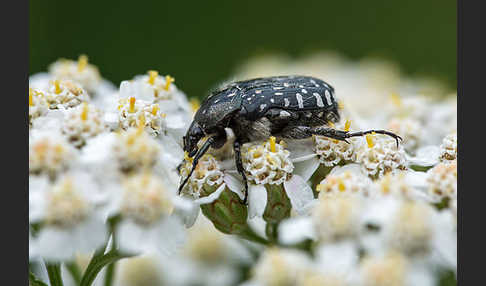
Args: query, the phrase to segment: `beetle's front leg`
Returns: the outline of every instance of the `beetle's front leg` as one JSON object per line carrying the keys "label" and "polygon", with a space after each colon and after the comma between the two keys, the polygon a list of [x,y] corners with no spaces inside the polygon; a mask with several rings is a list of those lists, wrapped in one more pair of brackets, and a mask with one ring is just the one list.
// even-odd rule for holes
{"label": "beetle's front leg", "polygon": [[235,140],[233,145],[235,154],[235,161],[237,169],[237,170],[241,175],[243,179],[245,186],[245,193],[243,203],[245,204],[247,203],[248,195],[248,184],[246,176],[244,172],[244,170],[241,157],[241,143],[237,140]]}

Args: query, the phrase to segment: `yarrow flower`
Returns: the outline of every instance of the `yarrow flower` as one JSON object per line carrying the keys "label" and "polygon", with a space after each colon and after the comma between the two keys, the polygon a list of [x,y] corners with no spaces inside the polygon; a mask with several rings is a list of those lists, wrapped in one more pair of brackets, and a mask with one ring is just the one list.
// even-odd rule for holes
{"label": "yarrow flower", "polygon": [[35,198],[32,202],[30,213],[30,223],[40,223],[41,228],[35,238],[38,254],[46,260],[68,260],[74,258],[74,254],[78,252],[85,253],[93,251],[102,245],[108,237],[103,215],[99,207],[100,197],[96,195],[97,187],[86,173],[70,173],[59,178],[54,183],[40,184],[34,186],[44,186],[44,188],[33,188],[31,195]]}
{"label": "yarrow flower", "polygon": [[359,283],[359,285],[368,286],[402,285],[413,285],[406,282],[407,280],[408,259],[399,253],[392,252],[387,254],[378,256],[366,256],[361,264]]}
{"label": "yarrow flower", "polygon": [[166,114],[161,112],[158,104],[151,104],[141,100],[137,100],[134,96],[129,98],[122,98],[119,100],[118,113],[118,119],[120,128],[126,130],[131,127],[142,127],[154,137],[161,133],[165,127],[165,120]]}
{"label": "yarrow flower", "polygon": [[153,253],[168,254],[173,252],[185,241],[185,234],[183,224],[179,217],[173,215],[174,208],[183,205],[179,203],[180,198],[175,195],[175,190],[169,189],[164,181],[150,172],[142,172],[137,174],[131,175],[125,178],[122,185],[122,192],[117,200],[115,209],[121,215],[122,219],[117,231],[120,247],[126,251],[138,253]]}
{"label": "yarrow flower", "polygon": [[[336,165],[342,162],[351,162],[356,160],[355,147],[354,143],[356,139],[353,138],[348,140],[350,143],[340,140],[330,138],[323,136],[313,136],[315,153],[318,155],[320,162],[326,166],[331,167]],[[335,125],[337,129],[342,129],[349,132],[350,121],[346,121],[345,126],[341,126],[342,124]]]}
{"label": "yarrow flower", "polygon": [[73,148],[61,134],[50,133],[46,132],[34,132],[29,141],[29,173],[34,174],[47,174],[51,177],[54,177],[61,172],[67,169],[72,163],[74,158],[77,154]]}
{"label": "yarrow flower", "polygon": [[365,136],[366,143],[361,145],[358,149],[357,154],[357,160],[362,166],[364,171],[372,178],[378,178],[390,172],[395,172],[398,170],[407,170],[406,164],[405,153],[402,146],[397,146],[395,140],[383,137],[376,137],[373,135],[369,134]]}
{"label": "yarrow flower", "polygon": [[443,162],[438,164],[427,172],[428,193],[434,201],[440,201],[445,198],[453,199],[453,200],[457,199],[457,160],[453,160],[449,162]]}
{"label": "yarrow flower", "polygon": [[140,128],[132,128],[118,134],[118,139],[113,147],[120,167],[124,172],[129,172],[135,170],[145,169],[153,167],[157,161],[158,156],[161,149],[160,145],[149,135]]}
{"label": "yarrow flower", "polygon": [[449,161],[457,159],[457,133],[451,133],[444,138],[441,145],[440,146],[440,160],[443,161]]}
{"label": "yarrow flower", "polygon": [[[187,184],[182,191],[182,193],[191,197],[194,199],[198,199],[201,197],[208,195],[207,191],[203,190],[205,187],[210,189],[213,188],[218,189],[223,183],[223,174],[220,168],[219,164],[213,156],[206,154],[199,161],[197,165],[195,170],[189,179]],[[181,169],[181,179],[186,178],[192,168],[192,161],[187,157]]]}
{"label": "yarrow flower", "polygon": [[101,83],[101,77],[98,68],[92,64],[88,63],[88,58],[85,54],[78,57],[78,61],[75,61],[67,59],[60,59],[50,65],[48,69],[49,73],[55,78],[62,80],[74,80],[80,84],[90,92],[95,92],[97,88]]}
{"label": "yarrow flower", "polygon": [[75,147],[82,147],[88,139],[108,130],[103,118],[103,113],[97,108],[85,102],[77,107],[67,110],[66,113],[62,128],[62,132]]}
{"label": "yarrow flower", "polygon": [[88,93],[78,84],[70,80],[56,80],[49,81],[49,85],[46,94],[46,99],[49,105],[49,109],[66,109],[74,107],[82,103],[90,100]]}
{"label": "yarrow flower", "polygon": [[354,193],[359,194],[363,196],[369,196],[372,184],[372,181],[365,175],[361,171],[361,167],[357,164],[350,164],[343,167],[335,167],[316,187],[316,191],[319,192],[319,195],[330,194],[335,194],[344,192],[349,193]]}
{"label": "yarrow flower", "polygon": [[32,125],[32,122],[34,119],[44,115],[48,112],[49,106],[47,102],[45,94],[41,90],[34,88],[29,88],[29,125]]}
{"label": "yarrow flower", "polygon": [[157,71],[151,70],[145,75],[136,76],[133,80],[127,81],[122,81],[120,88],[121,97],[129,97],[133,96],[138,99],[145,100],[151,102],[156,102],[173,99],[174,95],[177,91],[177,87],[172,83],[176,80],[174,78],[168,75],[164,77],[160,76]]}
{"label": "yarrow flower", "polygon": [[425,128],[420,122],[420,121],[410,117],[402,118],[395,117],[390,120],[387,127],[390,131],[400,135],[403,139],[402,143],[404,147],[404,149],[413,154],[416,150],[422,143],[422,139],[424,136],[424,132]]}

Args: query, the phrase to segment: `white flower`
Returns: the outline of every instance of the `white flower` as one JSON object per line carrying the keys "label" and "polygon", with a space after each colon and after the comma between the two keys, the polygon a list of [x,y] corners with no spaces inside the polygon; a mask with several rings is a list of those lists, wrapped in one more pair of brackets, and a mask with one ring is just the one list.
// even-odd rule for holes
{"label": "white flower", "polygon": [[93,251],[104,244],[107,237],[107,232],[103,214],[100,208],[101,198],[98,194],[97,185],[91,180],[90,176],[84,173],[70,173],[61,177],[51,184],[36,184],[29,194],[34,198],[30,205],[30,223],[41,223],[41,229],[34,239],[37,247],[35,253],[47,260],[71,260],[76,252],[87,253]]}
{"label": "white flower", "polygon": [[380,256],[366,256],[361,264],[359,285],[368,286],[378,286],[401,285],[410,285],[406,283],[408,272],[407,274],[408,259],[399,253],[391,253]]}
{"label": "white flower", "polygon": [[344,192],[340,192],[338,193],[320,194],[317,202],[312,211],[312,219],[318,239],[323,242],[329,242],[356,237],[359,233],[361,219],[360,221],[361,214],[365,206],[363,197],[355,194]]}
{"label": "white flower", "polygon": [[357,164],[349,164],[342,167],[337,167],[333,168],[331,172],[317,185],[316,190],[321,194],[327,194],[331,193],[334,194],[343,192],[352,193],[356,193],[364,196],[368,196],[371,188],[372,182],[366,175],[362,173],[360,166]]}
{"label": "white flower", "polygon": [[374,182],[372,193],[376,196],[394,196],[398,198],[413,200],[428,200],[428,197],[426,193],[427,185],[427,174],[423,172],[418,172],[410,170],[393,174],[389,173]]}
{"label": "white flower", "polygon": [[131,127],[142,127],[150,134],[155,137],[167,128],[165,119],[167,115],[161,112],[158,104],[154,104],[141,100],[137,100],[134,96],[129,98],[123,98],[119,99],[118,114],[118,120],[120,128],[126,130]]}
{"label": "white flower", "polygon": [[296,285],[302,273],[312,265],[310,259],[302,252],[295,250],[289,249],[267,248],[260,257],[258,262],[253,267],[251,271],[252,279],[256,283],[252,285],[267,286],[287,286]]}
{"label": "white flower", "polygon": [[117,238],[121,249],[131,252],[140,253],[157,253],[166,255],[175,251],[185,240],[185,234],[184,227],[181,220],[172,214],[174,208],[182,205],[177,201],[181,199],[175,195],[175,190],[168,189],[163,180],[149,172],[143,172],[138,174],[127,177],[123,182],[122,191],[115,203],[116,207],[112,210],[120,213],[123,219],[117,230]]}
{"label": "white flower", "polygon": [[266,185],[271,185],[282,186],[293,208],[298,212],[303,212],[314,197],[312,190],[307,184],[305,179],[296,172],[292,173],[294,167],[290,157],[290,152],[284,148],[283,142],[277,143],[275,137],[271,136],[268,141],[262,142],[254,142],[243,146],[242,151],[242,158],[243,166],[248,182],[249,215],[250,219],[256,216],[261,217],[265,210],[267,203],[267,192]]}
{"label": "white flower", "polygon": [[[209,154],[205,154],[199,161],[194,171],[188,181],[185,187],[183,188],[182,193],[194,199],[199,199],[204,191],[203,189],[204,185],[210,186],[218,189],[223,183],[223,178],[224,176],[219,164],[213,156]],[[190,159],[186,157],[184,164],[181,168],[181,180],[184,180],[192,169],[192,163]]]}
{"label": "white flower", "polygon": [[[340,140],[330,138],[323,136],[313,136],[315,153],[317,154],[321,163],[329,167],[334,166],[342,162],[356,161],[355,146],[354,144],[357,139],[353,138],[348,140],[350,143]],[[338,129],[342,129],[348,131],[350,126],[350,121],[346,121],[346,125],[342,124],[337,124],[336,127]]]}
{"label": "white flower", "polygon": [[387,129],[396,134],[400,135],[404,139],[401,143],[408,152],[414,153],[418,147],[422,144],[422,139],[424,136],[425,129],[419,120],[409,117],[401,118],[396,116],[389,121]]}
{"label": "white flower", "polygon": [[438,164],[433,168],[427,171],[428,193],[434,201],[440,201],[444,198],[455,199],[457,198],[457,159],[449,162],[443,162]]}
{"label": "white flower", "polygon": [[132,80],[122,82],[120,88],[120,93],[121,97],[135,97],[138,99],[145,100],[151,102],[156,102],[164,100],[168,100],[173,99],[174,96],[178,96],[176,93],[178,92],[177,88],[173,82],[175,81],[174,78],[168,75],[164,77],[160,76],[157,71],[150,70],[146,75],[138,75]]}
{"label": "white flower", "polygon": [[34,119],[44,115],[47,113],[49,108],[44,92],[38,89],[33,88],[29,88],[29,124],[31,124]]}
{"label": "white flower", "polygon": [[49,109],[66,109],[74,107],[86,101],[90,100],[88,93],[78,84],[70,80],[57,80],[57,79],[49,82],[48,88],[46,92],[46,99],[49,105]]}
{"label": "white flower", "polygon": [[406,170],[406,162],[405,153],[401,145],[397,146],[395,140],[384,136],[376,137],[369,134],[365,136],[366,143],[362,142],[357,152],[357,160],[362,166],[364,171],[372,178],[378,178],[389,172],[395,173],[398,170]]}
{"label": "white flower", "polygon": [[44,131],[42,132],[37,132],[33,131],[31,138],[29,138],[29,172],[35,174],[43,173],[51,176],[52,177],[65,170],[70,166],[74,164],[77,155],[76,151],[66,140],[62,135],[54,132],[52,133]]}
{"label": "white flower", "polygon": [[440,146],[440,160],[443,161],[449,161],[457,159],[457,133],[455,132],[446,136],[443,140],[441,145]]}
{"label": "white flower", "polygon": [[113,149],[119,163],[120,168],[124,171],[128,172],[145,168],[152,168],[156,163],[159,157],[161,150],[161,146],[149,135],[140,128],[132,128],[127,131],[118,134],[118,138],[115,142]]}
{"label": "white flower", "polygon": [[62,132],[66,135],[68,139],[74,146],[79,147],[83,146],[89,138],[93,137],[103,132],[107,131],[107,126],[103,119],[103,115],[101,111],[95,107],[84,102],[83,104],[71,109],[67,110],[66,113],[62,128]]}
{"label": "white flower", "polygon": [[102,79],[99,72],[97,67],[93,65],[88,63],[88,58],[84,55],[80,55],[77,61],[66,59],[60,59],[50,65],[48,69],[49,73],[52,77],[64,80],[65,79],[73,80],[81,84],[85,88],[91,92],[95,92],[97,88],[100,84]]}

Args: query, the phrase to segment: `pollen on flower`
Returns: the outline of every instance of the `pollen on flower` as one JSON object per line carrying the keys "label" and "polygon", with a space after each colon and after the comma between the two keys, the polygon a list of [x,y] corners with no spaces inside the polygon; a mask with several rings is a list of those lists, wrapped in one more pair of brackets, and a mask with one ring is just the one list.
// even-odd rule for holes
{"label": "pollen on flower", "polygon": [[145,132],[141,132],[137,129],[133,128],[119,134],[119,140],[117,140],[114,149],[122,171],[129,172],[135,170],[149,169],[155,164],[158,156],[161,151],[158,143],[149,135]]}
{"label": "pollen on flower", "polygon": [[455,131],[454,133],[447,135],[443,140],[441,145],[440,146],[440,161],[444,162],[453,160],[457,159],[457,134]]}
{"label": "pollen on flower", "polygon": [[191,108],[193,112],[196,112],[200,107],[200,102],[198,98],[192,97],[194,98],[191,98],[189,103],[190,103]]}
{"label": "pollen on flower", "polygon": [[[195,170],[189,179],[188,182],[182,191],[183,194],[187,195],[196,199],[202,196],[201,191],[205,186],[218,188],[223,182],[223,174],[217,161],[213,156],[209,154],[205,154],[199,161],[197,165]],[[190,172],[192,168],[192,158],[187,158],[184,163],[181,169],[180,168],[181,180],[187,177]]]}
{"label": "pollen on flower", "polygon": [[55,183],[47,194],[48,198],[47,202],[46,211],[45,223],[54,226],[64,228],[72,227],[81,222],[86,218],[90,210],[90,203],[81,195],[79,191],[73,183],[72,178],[68,177],[65,177]]}
{"label": "pollen on flower", "polygon": [[393,104],[398,107],[402,106],[402,101],[400,97],[397,93],[392,93],[390,96],[390,98]]}
{"label": "pollen on flower", "polygon": [[74,150],[64,138],[60,135],[53,135],[41,134],[34,137],[29,143],[29,172],[34,174],[45,173],[52,177],[54,177],[63,170],[67,169],[74,154]]}
{"label": "pollen on flower", "polygon": [[149,70],[148,73],[149,77],[148,82],[149,84],[154,85],[155,81],[158,76],[158,72],[154,70]]}
{"label": "pollen on flower", "polygon": [[[334,166],[342,162],[350,162],[355,161],[356,157],[355,152],[355,139],[350,139],[351,144],[341,141],[323,136],[313,136],[314,146],[314,151],[318,156],[321,163],[329,167]],[[342,125],[339,126],[342,127]]]}
{"label": "pollen on flower", "polygon": [[91,138],[103,132],[108,131],[108,127],[103,118],[103,112],[94,106],[92,106],[85,102],[83,104],[71,109],[67,110],[65,114],[65,119],[62,126],[62,133],[66,135],[70,143],[77,147],[81,147],[85,144],[87,139]]}
{"label": "pollen on flower", "polygon": [[457,199],[457,159],[449,162],[441,162],[431,169],[427,171],[427,175],[428,193],[433,199],[439,201],[445,198]]}
{"label": "pollen on flower", "polygon": [[85,55],[80,55],[77,61],[70,60],[66,59],[60,59],[49,66],[49,73],[55,78],[62,80],[72,80],[82,85],[82,87],[90,92],[94,92],[101,82],[101,77],[97,67],[92,65],[88,63],[88,57]]}
{"label": "pollen on flower", "polygon": [[54,80],[49,83],[48,89],[46,93],[46,99],[49,105],[49,109],[66,109],[74,107],[82,103],[90,100],[88,93],[78,84],[70,80]]}
{"label": "pollen on flower", "polygon": [[[355,236],[359,229],[359,219],[362,207],[362,198],[351,193],[338,191],[335,193],[320,193],[318,203],[312,211],[312,220],[317,231],[319,239],[324,242],[335,241]],[[337,183],[335,188],[339,188],[339,183]]]}
{"label": "pollen on flower", "polygon": [[407,170],[405,152],[402,146],[396,147],[396,143],[393,139],[385,137],[374,137],[374,135],[366,135],[366,144],[362,144],[356,151],[356,161],[361,164],[364,172],[374,179],[378,178],[390,172],[394,173],[398,170]]}
{"label": "pollen on flower", "polygon": [[143,172],[138,174],[130,176],[123,181],[123,190],[124,190],[120,212],[124,217],[133,219],[137,223],[147,225],[154,223],[160,219],[172,213],[173,207],[170,194],[160,179],[151,173]]}
{"label": "pollen on flower", "polygon": [[350,130],[351,122],[350,120],[346,120],[345,124],[344,131],[348,132]]}
{"label": "pollen on flower", "polygon": [[290,177],[294,167],[289,157],[290,153],[281,145],[276,143],[274,139],[270,138],[270,140],[260,143],[256,142],[244,146],[242,152],[242,159],[244,170],[249,181],[258,184],[281,184]]}
{"label": "pollen on flower", "polygon": [[118,116],[119,124],[120,128],[126,130],[131,127],[141,127],[154,137],[161,133],[164,129],[165,125],[165,115],[161,111],[158,104],[152,104],[142,100],[136,100],[135,97],[130,97],[129,99],[125,98],[119,99]]}
{"label": "pollen on flower", "polygon": [[81,72],[87,67],[88,63],[88,57],[85,55],[83,54],[78,57],[77,68],[78,66],[78,72]]}
{"label": "pollen on flower", "polygon": [[165,84],[163,88],[165,91],[169,91],[169,88],[171,84],[172,83],[176,80],[175,79],[169,75],[166,75],[165,80]]}

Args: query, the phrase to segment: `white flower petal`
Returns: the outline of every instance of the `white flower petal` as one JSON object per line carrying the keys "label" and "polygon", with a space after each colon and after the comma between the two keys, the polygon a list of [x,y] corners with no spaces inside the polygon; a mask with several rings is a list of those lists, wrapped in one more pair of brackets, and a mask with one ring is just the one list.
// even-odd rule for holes
{"label": "white flower petal", "polygon": [[296,244],[305,240],[306,239],[315,239],[316,235],[314,230],[314,226],[311,219],[307,217],[298,217],[294,218],[287,219],[281,222],[278,233],[279,235],[279,241],[284,244]]}
{"label": "white flower petal", "polygon": [[432,166],[438,163],[439,161],[440,152],[440,148],[437,146],[430,145],[432,146],[425,146],[418,149],[416,153],[416,156],[412,157],[407,156],[407,160],[409,163],[409,165],[428,166]]}
{"label": "white flower petal", "polygon": [[199,205],[194,203],[193,201],[180,197],[179,198],[178,196],[173,198],[173,203],[175,207],[175,214],[179,216],[183,221],[186,227],[188,228],[194,225],[195,222],[199,214],[199,209],[200,211]]}
{"label": "white flower petal", "polygon": [[293,207],[298,213],[302,214],[304,210],[305,210],[307,206],[314,198],[313,192],[310,186],[306,182],[303,178],[298,175],[293,175],[291,179],[284,182],[284,187]]}
{"label": "white flower petal", "polygon": [[223,183],[219,188],[208,196],[194,200],[194,204],[195,203],[199,205],[205,204],[209,204],[213,202],[217,199],[218,199],[221,193],[225,190],[226,186],[227,185]]}
{"label": "white flower petal", "polygon": [[231,174],[225,173],[224,177],[224,181],[229,189],[233,192],[235,193],[243,200],[245,195],[244,193],[244,189],[245,187],[243,183],[233,175]]}
{"label": "white flower petal", "polygon": [[257,216],[262,218],[267,202],[267,192],[264,186],[262,185],[254,185],[249,183],[248,198],[248,215],[250,219],[251,219]]}
{"label": "white flower petal", "polygon": [[316,155],[314,154],[316,156],[312,156],[307,159],[300,161],[293,161],[294,165],[294,170],[293,174],[300,175],[304,181],[308,181],[320,165],[320,162]]}

